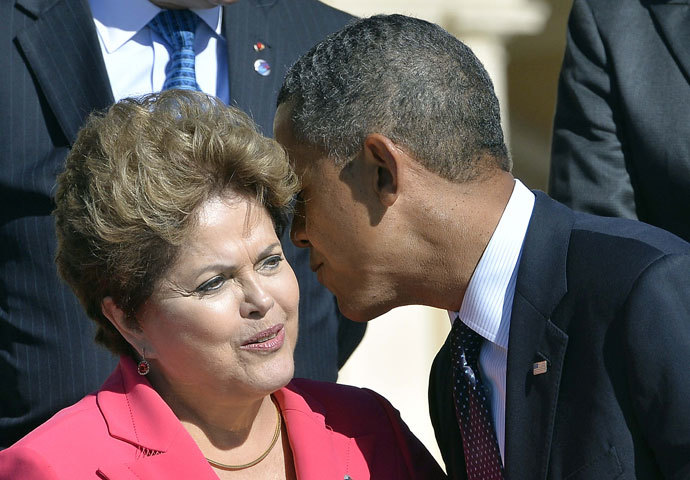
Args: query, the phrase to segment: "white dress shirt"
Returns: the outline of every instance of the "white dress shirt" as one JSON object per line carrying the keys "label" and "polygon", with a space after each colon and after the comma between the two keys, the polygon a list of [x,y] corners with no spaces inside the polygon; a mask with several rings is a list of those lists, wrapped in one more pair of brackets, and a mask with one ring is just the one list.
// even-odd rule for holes
{"label": "white dress shirt", "polygon": [[507,354],[511,314],[519,262],[523,243],[534,205],[535,195],[516,178],[515,186],[508,203],[496,228],[471,278],[459,312],[448,312],[452,322],[459,318],[469,327],[485,339],[480,351],[479,364],[483,381],[489,392],[495,429],[502,458],[505,460],[505,410]]}
{"label": "white dress shirt", "polygon": [[[128,97],[160,91],[165,80],[165,68],[170,56],[166,45],[160,37],[146,25],[162,10],[147,0],[89,0],[91,9],[113,94],[115,101]],[[204,92],[218,97],[226,103],[229,103],[229,89],[226,42],[221,32],[222,10],[220,6],[208,9],[192,9],[200,18],[195,34],[194,48],[196,53],[196,73],[197,83]]]}

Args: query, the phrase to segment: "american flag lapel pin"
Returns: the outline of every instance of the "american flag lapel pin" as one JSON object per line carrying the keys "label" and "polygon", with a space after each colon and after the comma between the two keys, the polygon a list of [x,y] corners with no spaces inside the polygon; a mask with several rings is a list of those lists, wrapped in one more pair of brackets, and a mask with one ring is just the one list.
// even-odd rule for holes
{"label": "american flag lapel pin", "polygon": [[548,364],[547,360],[544,360],[533,363],[533,375],[540,375],[546,373],[548,369]]}

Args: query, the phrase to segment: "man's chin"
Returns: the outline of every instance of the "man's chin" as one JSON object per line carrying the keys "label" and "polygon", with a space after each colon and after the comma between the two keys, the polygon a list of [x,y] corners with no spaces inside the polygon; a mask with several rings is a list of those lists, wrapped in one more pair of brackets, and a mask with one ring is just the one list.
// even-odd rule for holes
{"label": "man's chin", "polygon": [[392,309],[382,305],[368,304],[343,300],[334,293],[336,297],[340,311],[347,319],[360,323],[365,323],[386,313]]}

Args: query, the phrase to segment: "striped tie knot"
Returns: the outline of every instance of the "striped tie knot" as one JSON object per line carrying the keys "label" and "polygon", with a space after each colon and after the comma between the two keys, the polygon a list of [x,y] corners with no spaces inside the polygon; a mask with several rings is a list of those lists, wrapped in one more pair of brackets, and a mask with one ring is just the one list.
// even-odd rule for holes
{"label": "striped tie knot", "polygon": [[170,58],[165,68],[166,78],[162,90],[172,89],[201,90],[196,80],[195,67],[194,37],[199,18],[196,14],[188,10],[163,10],[149,22],[149,27],[160,36],[169,48]]}

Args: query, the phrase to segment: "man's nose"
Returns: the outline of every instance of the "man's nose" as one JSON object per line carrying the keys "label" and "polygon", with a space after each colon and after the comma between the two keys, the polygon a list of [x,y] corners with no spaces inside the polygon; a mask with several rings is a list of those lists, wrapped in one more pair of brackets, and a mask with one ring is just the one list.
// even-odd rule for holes
{"label": "man's nose", "polygon": [[310,244],[306,234],[304,209],[303,206],[303,202],[297,201],[291,227],[290,238],[295,245],[300,248],[308,248]]}

